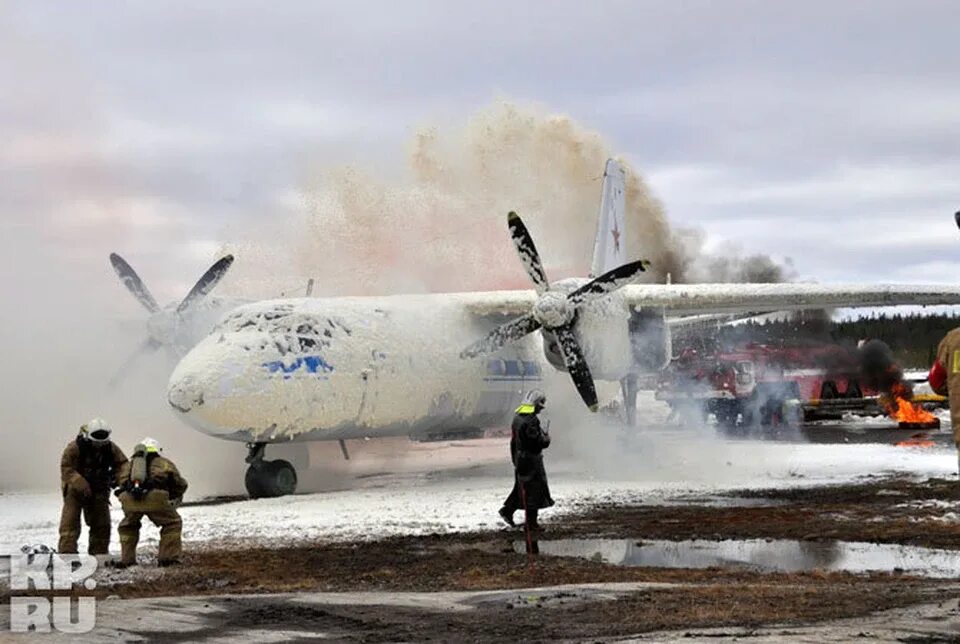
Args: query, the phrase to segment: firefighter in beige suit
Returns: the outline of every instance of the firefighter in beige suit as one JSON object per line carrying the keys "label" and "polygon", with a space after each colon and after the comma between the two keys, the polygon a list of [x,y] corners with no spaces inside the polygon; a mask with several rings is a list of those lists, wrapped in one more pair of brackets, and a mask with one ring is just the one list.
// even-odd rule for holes
{"label": "firefighter in beige suit", "polygon": [[952,429],[954,440],[958,450],[958,471],[960,471],[960,326],[948,332],[940,343],[938,347],[936,360],[928,375],[928,380],[933,390],[938,394],[949,396]]}
{"label": "firefighter in beige suit", "polygon": [[162,450],[155,440],[146,438],[134,448],[134,455],[120,470],[118,477],[118,493],[124,514],[118,530],[121,544],[120,568],[136,564],[136,553],[142,517],[146,515],[160,530],[158,565],[163,566],[178,563],[181,555],[181,540],[182,520],[176,509],[188,486],[173,463],[159,454]]}
{"label": "firefighter in beige suit", "polygon": [[117,472],[127,460],[125,455],[111,440],[111,429],[104,420],[98,418],[90,421],[81,427],[76,439],[67,444],[61,457],[61,486],[63,501],[60,524],[58,552],[62,554],[77,553],[81,526],[81,514],[89,527],[88,553],[95,555],[108,553],[111,529],[109,492],[116,484]]}

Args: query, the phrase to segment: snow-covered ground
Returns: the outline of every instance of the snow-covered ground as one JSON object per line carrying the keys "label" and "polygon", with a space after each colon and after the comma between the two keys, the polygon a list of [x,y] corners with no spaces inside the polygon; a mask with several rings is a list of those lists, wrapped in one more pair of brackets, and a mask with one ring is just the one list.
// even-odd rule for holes
{"label": "snow-covered ground", "polygon": [[[492,528],[498,525],[497,510],[512,484],[504,439],[414,446],[398,468],[386,463],[380,471],[347,476],[337,491],[182,508],[185,540],[190,543],[240,539],[272,543],[319,538],[338,540]],[[953,448],[918,449],[868,444],[802,444],[719,440],[706,433],[656,430],[627,446],[612,443],[608,445],[574,444],[547,454],[547,466],[556,507],[542,513],[547,520],[600,500],[657,500],[687,492],[700,493],[745,487],[799,486],[851,480],[863,476],[895,472],[926,476],[956,476],[957,458]],[[40,543],[56,546],[60,499],[58,494],[0,494],[0,555],[18,551],[23,544]],[[156,544],[157,529],[144,520],[143,544]],[[113,504],[114,526],[122,518],[117,502]]]}

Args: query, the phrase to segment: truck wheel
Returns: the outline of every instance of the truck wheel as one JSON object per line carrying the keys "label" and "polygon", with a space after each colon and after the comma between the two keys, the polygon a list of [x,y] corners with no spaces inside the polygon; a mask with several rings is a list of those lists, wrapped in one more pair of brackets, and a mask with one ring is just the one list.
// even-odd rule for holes
{"label": "truck wheel", "polygon": [[858,381],[856,380],[850,380],[846,390],[845,397],[848,398],[854,399],[863,397],[862,391]]}
{"label": "truck wheel", "polygon": [[836,383],[828,380],[822,383],[820,395],[820,399],[835,399],[840,397]]}

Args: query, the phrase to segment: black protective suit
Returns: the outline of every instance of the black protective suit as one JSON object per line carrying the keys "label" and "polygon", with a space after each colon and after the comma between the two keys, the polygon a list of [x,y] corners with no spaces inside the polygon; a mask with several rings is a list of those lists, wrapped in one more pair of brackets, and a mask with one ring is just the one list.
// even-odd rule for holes
{"label": "black protective suit", "polygon": [[527,519],[531,528],[537,528],[538,510],[555,505],[550,493],[541,451],[550,445],[550,436],[542,428],[536,411],[522,406],[515,416],[512,424],[511,455],[515,471],[514,487],[504,503],[502,512],[511,514],[517,510],[525,510]]}

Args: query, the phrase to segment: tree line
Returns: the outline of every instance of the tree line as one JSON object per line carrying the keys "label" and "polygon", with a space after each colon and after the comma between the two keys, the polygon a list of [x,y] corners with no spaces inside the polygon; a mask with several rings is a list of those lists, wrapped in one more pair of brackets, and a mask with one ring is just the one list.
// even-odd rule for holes
{"label": "tree line", "polygon": [[882,313],[849,320],[833,320],[828,311],[801,311],[788,319],[776,320],[751,320],[718,328],[698,338],[680,339],[680,344],[718,343],[722,348],[733,348],[749,342],[794,345],[828,342],[853,347],[862,339],[879,339],[888,344],[902,368],[928,369],[935,358],[937,346],[947,332],[960,325],[960,316],[944,314],[890,314]]}

